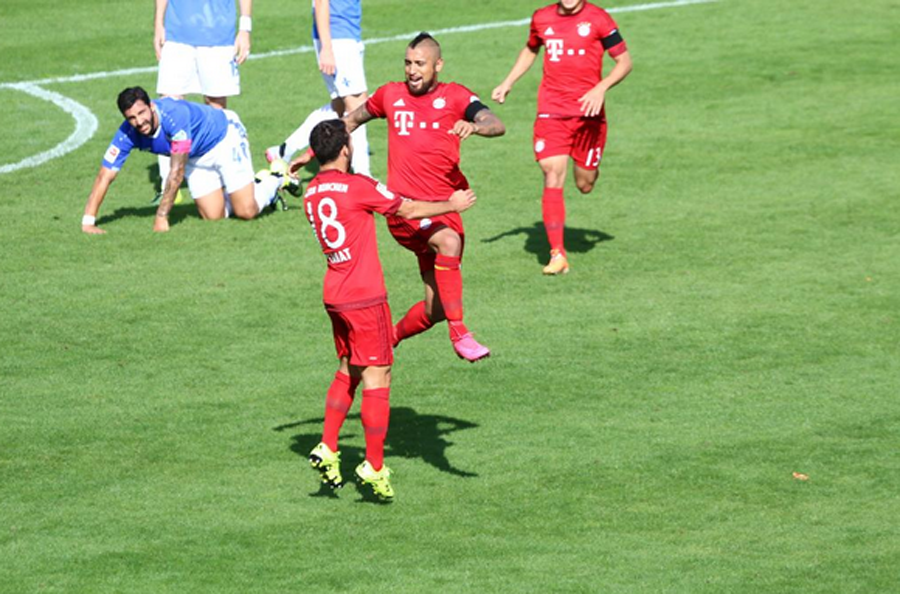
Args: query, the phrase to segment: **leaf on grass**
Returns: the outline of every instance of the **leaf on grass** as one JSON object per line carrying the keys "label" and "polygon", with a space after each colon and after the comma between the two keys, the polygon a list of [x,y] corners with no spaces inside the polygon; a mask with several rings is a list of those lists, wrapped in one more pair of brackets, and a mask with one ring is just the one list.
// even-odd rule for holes
{"label": "leaf on grass", "polygon": [[792,477],[797,480],[805,481],[809,480],[809,476],[805,474],[797,472],[793,472]]}

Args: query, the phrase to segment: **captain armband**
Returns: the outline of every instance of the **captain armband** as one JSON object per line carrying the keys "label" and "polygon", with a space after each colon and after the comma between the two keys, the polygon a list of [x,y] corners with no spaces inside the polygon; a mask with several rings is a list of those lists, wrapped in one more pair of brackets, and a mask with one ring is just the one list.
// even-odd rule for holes
{"label": "captain armband", "polygon": [[610,34],[605,37],[601,39],[601,43],[604,49],[608,50],[623,42],[623,39],[618,29],[614,29]]}
{"label": "captain armband", "polygon": [[470,102],[466,109],[465,113],[465,117],[466,121],[473,122],[475,121],[475,116],[481,111],[489,108],[477,99]]}

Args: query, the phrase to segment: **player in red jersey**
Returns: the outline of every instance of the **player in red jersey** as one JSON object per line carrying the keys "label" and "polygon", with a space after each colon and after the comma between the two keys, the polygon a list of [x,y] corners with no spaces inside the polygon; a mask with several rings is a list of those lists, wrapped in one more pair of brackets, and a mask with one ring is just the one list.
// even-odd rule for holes
{"label": "player in red jersey", "polygon": [[[545,49],[542,79],[538,95],[538,114],[534,126],[534,153],[544,175],[542,213],[552,258],[543,271],[547,275],[565,274],[569,269],[564,243],[565,207],[563,192],[569,157],[573,161],[575,182],[579,191],[585,194],[591,192],[599,175],[599,167],[606,141],[607,127],[604,105],[606,92],[625,78],[632,71],[632,60],[616,24],[605,10],[584,0],[561,0],[534,12],[527,43],[504,81],[492,91],[492,99],[503,104],[515,82],[532,66],[542,45]],[[602,76],[603,53],[608,52],[616,63],[606,77]]]}
{"label": "player in red jersey", "polygon": [[366,458],[356,469],[357,476],[382,500],[391,500],[390,469],[382,464],[389,416],[390,373],[393,356],[393,333],[382,270],[378,254],[373,212],[405,219],[418,219],[462,212],[475,202],[472,190],[447,191],[443,201],[420,202],[399,197],[371,178],[348,173],[352,156],[350,135],[343,121],[334,119],[320,123],[311,133],[311,145],[321,165],[319,174],[310,182],[304,198],[304,207],[315,235],[327,260],[323,291],[323,302],[332,322],[335,346],[341,364],[328,391],[322,441],[310,453],[310,463],[321,475],[323,482],[335,489],[343,485],[339,465],[338,434],[353,400],[358,383],[363,383],[361,416],[366,442]]}
{"label": "player in red jersey", "polygon": [[[437,76],[443,67],[440,44],[427,33],[420,33],[407,47],[405,59],[405,81],[388,83],[379,88],[365,103],[344,118],[351,130],[375,118],[388,119],[388,185],[393,191],[418,200],[431,201],[444,199],[451,191],[469,188],[468,182],[459,167],[461,141],[473,135],[492,137],[505,134],[505,126],[468,88],[455,83],[440,83]],[[461,217],[454,213],[413,223],[400,217],[387,217],[390,231],[399,244],[416,253],[425,287],[425,299],[415,304],[395,326],[396,343],[426,330],[444,319],[448,321],[450,338],[456,352],[460,357],[473,362],[490,355],[490,351],[474,339],[463,321],[461,262],[465,236]]]}

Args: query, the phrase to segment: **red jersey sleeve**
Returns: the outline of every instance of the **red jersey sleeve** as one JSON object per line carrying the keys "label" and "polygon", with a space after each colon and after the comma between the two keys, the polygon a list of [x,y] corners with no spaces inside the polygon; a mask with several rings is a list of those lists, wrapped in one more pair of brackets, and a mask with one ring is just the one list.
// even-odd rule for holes
{"label": "red jersey sleeve", "polygon": [[364,208],[371,211],[377,212],[385,216],[391,216],[395,214],[402,203],[402,198],[390,191],[386,186],[374,179],[363,175],[359,175],[366,183],[361,184],[361,188],[365,188],[365,192],[361,192],[358,198],[359,204]]}
{"label": "red jersey sleeve", "polygon": [[604,10],[600,9],[599,25],[601,45],[604,49],[611,57],[615,57],[627,51],[627,47],[618,29],[617,25],[610,15]]}
{"label": "red jersey sleeve", "polygon": [[531,20],[529,36],[526,44],[528,48],[536,53],[543,44],[543,42],[539,34],[535,20],[536,13],[534,13]]}
{"label": "red jersey sleeve", "polygon": [[474,121],[474,113],[470,113],[469,109],[472,104],[477,102],[480,103],[480,99],[477,94],[461,84],[455,83],[448,83],[448,89],[450,90],[454,109],[459,119],[464,119],[467,121]]}
{"label": "red jersey sleeve", "polygon": [[365,103],[366,109],[372,116],[379,118],[384,118],[386,115],[384,98],[386,86],[380,86]]}

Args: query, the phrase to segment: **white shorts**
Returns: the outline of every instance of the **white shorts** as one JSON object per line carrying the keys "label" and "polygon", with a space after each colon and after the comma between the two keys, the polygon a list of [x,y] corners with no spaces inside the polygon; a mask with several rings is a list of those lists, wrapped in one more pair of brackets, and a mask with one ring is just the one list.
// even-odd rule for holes
{"label": "white shorts", "polygon": [[246,131],[238,115],[230,110],[223,110],[228,120],[227,134],[212,150],[201,156],[189,159],[185,169],[185,175],[192,198],[201,198],[221,188],[225,189],[226,194],[230,194],[254,182],[254,173]]}
{"label": "white shorts", "polygon": [[163,46],[158,71],[157,93],[161,95],[173,95],[180,96],[197,93],[212,97],[226,97],[240,94],[240,77],[233,46],[219,46],[197,47],[175,42],[168,41]]}
{"label": "white shorts", "polygon": [[[335,57],[336,71],[334,75],[321,74],[332,99],[361,94],[367,92],[367,87],[364,69],[364,43],[350,39],[332,39],[332,45]],[[317,64],[322,43],[316,39],[315,44]]]}

